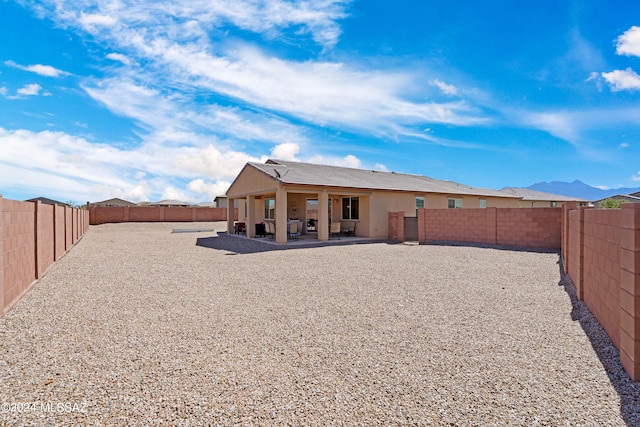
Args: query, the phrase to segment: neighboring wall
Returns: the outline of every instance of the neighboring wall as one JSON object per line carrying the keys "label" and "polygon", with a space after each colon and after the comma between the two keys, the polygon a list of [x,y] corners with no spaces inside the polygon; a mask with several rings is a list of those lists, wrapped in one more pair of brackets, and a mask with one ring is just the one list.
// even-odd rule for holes
{"label": "neighboring wall", "polygon": [[[559,249],[561,244],[562,228],[562,210],[558,208],[493,208],[471,209],[418,209],[418,228],[419,242],[423,244],[439,242],[454,242],[476,244],[500,245],[537,248]],[[402,233],[397,233],[402,227],[394,223],[394,213],[389,214],[389,239],[403,241]],[[400,215],[395,215],[395,221],[399,221]]]}
{"label": "neighboring wall", "polygon": [[564,268],[571,278],[576,287],[578,298],[583,301],[598,320],[620,352],[621,363],[634,381],[640,381],[640,204],[626,204],[620,209],[602,209],[580,208],[574,203],[568,203],[563,210],[564,222],[562,251]]}
{"label": "neighboring wall", "polygon": [[86,210],[76,209],[30,202],[24,202],[5,199],[0,196],[0,315],[4,314],[30,287],[56,261],[88,230],[89,216]]}
{"label": "neighboring wall", "polygon": [[[104,207],[88,204],[89,217],[91,226],[106,223],[135,222],[202,222],[223,221],[227,221],[227,208],[193,207]],[[235,209],[235,219],[237,219],[237,209]]]}

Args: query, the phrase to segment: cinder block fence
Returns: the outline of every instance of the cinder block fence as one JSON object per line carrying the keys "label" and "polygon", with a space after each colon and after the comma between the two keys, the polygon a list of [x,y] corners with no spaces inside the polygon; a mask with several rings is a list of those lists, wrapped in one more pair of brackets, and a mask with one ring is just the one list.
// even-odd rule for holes
{"label": "cinder block fence", "polygon": [[55,262],[79,240],[89,227],[89,216],[87,211],[65,207],[5,199],[0,196],[0,315],[6,313],[10,308],[47,270]]}
{"label": "cinder block fence", "polygon": [[632,203],[624,204],[621,209],[603,209],[579,208],[574,203],[563,206],[563,222],[562,251],[564,268],[575,284],[578,298],[584,302],[606,331],[613,343],[619,350],[622,364],[634,381],[640,381],[640,203]]}
{"label": "cinder block fence", "polygon": [[[601,324],[620,353],[621,363],[634,381],[640,381],[640,203],[627,203],[620,209],[596,209],[578,206],[575,201],[558,208],[419,209],[418,215],[419,240],[421,244],[442,242],[496,245],[519,247],[556,249],[560,250],[564,270],[575,284],[578,299],[584,302]],[[389,240],[404,241],[402,224],[405,212],[390,212],[389,217]]]}
{"label": "cinder block fence", "polygon": [[[89,211],[90,225],[97,225],[107,223],[136,222],[202,222],[227,221],[227,208],[195,207],[173,207],[151,206],[97,206],[87,203],[87,210]],[[235,219],[237,219],[237,209],[235,209]]]}

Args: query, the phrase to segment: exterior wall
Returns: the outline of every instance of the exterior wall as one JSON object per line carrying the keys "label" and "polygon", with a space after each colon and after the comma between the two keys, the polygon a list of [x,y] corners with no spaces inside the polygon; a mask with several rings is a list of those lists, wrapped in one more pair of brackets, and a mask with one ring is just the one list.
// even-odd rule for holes
{"label": "exterior wall", "polygon": [[567,273],[576,286],[578,298],[584,302],[601,324],[614,344],[620,351],[621,364],[634,381],[640,381],[640,204],[626,204],[620,209],[601,209],[579,208],[575,202],[570,202],[564,205],[564,234],[562,252],[563,264]]}
{"label": "exterior wall", "polygon": [[8,200],[0,197],[0,315],[4,314],[47,270],[60,257],[88,230],[88,212],[84,210],[68,208],[37,203]]}
{"label": "exterior wall", "polygon": [[583,274],[583,296],[585,303],[592,313],[596,316],[616,347],[619,347],[620,300],[619,295],[620,269],[620,217],[621,211],[617,209],[591,209],[583,211],[584,225],[582,271],[576,273],[579,277]]}
{"label": "exterior wall", "polygon": [[270,191],[275,193],[278,184],[274,179],[255,169],[249,166],[245,166],[227,192],[227,196],[228,200],[234,198],[243,198],[247,195],[261,193]]}
{"label": "exterior wall", "polygon": [[[96,225],[106,223],[135,222],[200,222],[223,221],[227,221],[227,208],[191,207],[102,207],[89,205],[89,221],[91,225]],[[237,220],[237,209],[235,209],[235,217]]]}
{"label": "exterior wall", "polygon": [[561,245],[562,224],[562,211],[558,208],[493,208],[489,207],[473,209],[419,209],[418,213],[419,233],[419,241],[423,244],[434,242],[454,242],[480,244],[501,245],[538,248],[559,249]]}

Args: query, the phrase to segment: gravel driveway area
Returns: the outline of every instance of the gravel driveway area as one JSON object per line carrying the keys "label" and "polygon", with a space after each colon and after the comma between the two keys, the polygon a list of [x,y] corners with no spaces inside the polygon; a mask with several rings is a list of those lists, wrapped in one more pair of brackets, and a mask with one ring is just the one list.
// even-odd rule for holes
{"label": "gravel driveway area", "polygon": [[94,226],[0,321],[0,395],[2,402],[0,425],[222,425],[314,425],[607,426],[638,425],[639,390],[620,367],[617,351],[588,311],[575,298],[572,285],[561,276],[558,254],[457,246],[426,246],[379,243],[285,249],[209,231],[172,233],[172,229],[225,229],[225,223],[131,223]]}

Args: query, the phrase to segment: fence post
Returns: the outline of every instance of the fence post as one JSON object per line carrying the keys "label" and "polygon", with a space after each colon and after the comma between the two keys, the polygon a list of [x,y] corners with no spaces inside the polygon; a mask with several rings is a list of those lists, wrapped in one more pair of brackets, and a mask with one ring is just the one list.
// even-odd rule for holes
{"label": "fence post", "polygon": [[497,212],[498,212],[496,207],[487,207],[486,210],[486,230],[485,239],[487,244],[493,245],[497,245],[497,223],[498,219],[497,216]]}
{"label": "fence post", "polygon": [[398,236],[397,229],[397,219],[398,215],[397,212],[388,212],[388,239],[391,241],[397,241],[397,234]]}
{"label": "fence post", "polygon": [[42,202],[37,200],[34,204],[34,250],[35,280],[40,279],[42,274],[41,261],[40,250],[39,246],[43,243],[41,234],[42,230],[42,225],[41,212]]}
{"label": "fence post", "polygon": [[405,213],[404,211],[401,211],[397,212],[397,240],[400,244],[405,242],[405,222],[404,224]]}
{"label": "fence post", "polygon": [[574,201],[571,201],[564,203],[563,208],[562,224],[561,247],[561,252],[564,271],[568,274],[570,262],[569,259],[570,248],[569,250],[570,229],[569,211],[577,209],[578,203]]}
{"label": "fence post", "polygon": [[418,240],[419,244],[426,244],[426,219],[425,208],[421,208],[417,210],[418,224]]}
{"label": "fence post", "polygon": [[622,206],[621,215],[620,243],[620,357],[622,365],[634,381],[640,381],[640,203],[629,203]]}

